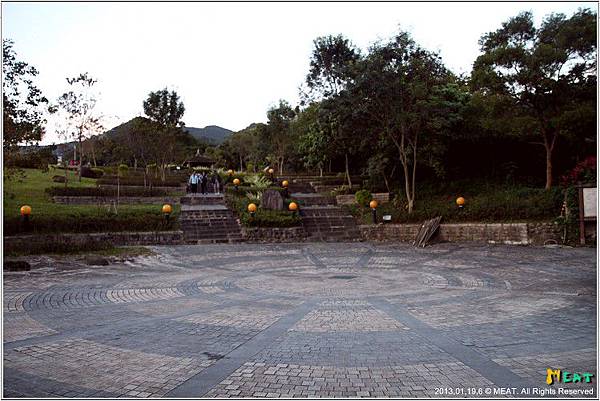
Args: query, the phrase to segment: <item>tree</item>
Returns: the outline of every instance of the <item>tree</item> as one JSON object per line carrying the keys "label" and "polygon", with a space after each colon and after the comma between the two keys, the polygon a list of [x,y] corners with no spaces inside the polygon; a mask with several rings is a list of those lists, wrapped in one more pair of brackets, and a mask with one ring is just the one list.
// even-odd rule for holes
{"label": "tree", "polygon": [[186,109],[175,91],[169,92],[165,87],[165,89],[150,93],[147,98],[143,103],[144,112],[151,121],[157,133],[156,142],[160,146],[161,150],[157,156],[156,162],[160,170],[162,180],[166,180],[166,171],[168,164],[173,162],[176,158],[182,156],[186,150],[183,142],[189,142],[190,136],[182,130],[185,125],[181,119]]}
{"label": "tree", "polygon": [[321,125],[318,119],[320,108],[319,103],[313,103],[300,113],[297,118],[292,124],[292,129],[298,138],[298,143],[297,147],[305,167],[310,168],[317,168],[322,176],[326,161],[329,157],[329,141],[330,137]]}
{"label": "tree", "polygon": [[[322,115],[321,122],[329,121],[329,129],[325,129],[321,132],[337,137],[339,143],[342,138],[348,139],[348,132],[340,131],[344,121],[341,116],[346,110],[340,107],[333,106],[342,106],[347,103],[334,101],[353,78],[355,64],[360,60],[360,53],[350,41],[341,35],[329,36],[315,38],[310,64],[310,69],[306,79],[307,93],[301,94],[303,98],[317,100],[331,100],[328,107],[322,108],[321,112],[330,115]],[[352,186],[349,170],[349,152],[344,152],[346,174],[349,186]],[[350,149],[350,146],[341,146],[343,150]],[[335,142],[332,138],[328,142]]]}
{"label": "tree", "polygon": [[362,116],[362,120],[369,121],[370,130],[377,141],[387,142],[396,149],[398,159],[404,174],[404,190],[407,202],[408,213],[412,213],[415,204],[416,190],[416,175],[419,156],[419,148],[423,139],[427,140],[426,134],[433,134],[445,112],[440,101],[436,102],[434,97],[443,85],[449,81],[450,75],[437,55],[420,48],[406,32],[401,32],[387,43],[378,43],[371,48],[368,56],[358,66],[356,75],[348,89],[354,102],[351,108],[357,114]]}
{"label": "tree", "polygon": [[[523,121],[514,131],[522,136],[532,132],[543,141],[537,142],[544,147],[546,158],[546,189],[552,188],[553,180],[553,167],[552,160],[559,136],[566,134],[565,120],[579,109],[586,92],[596,87],[596,14],[586,9],[580,9],[569,19],[563,14],[549,14],[538,29],[534,26],[532,13],[525,11],[503,23],[501,29],[485,34],[480,40],[482,54],[475,60],[472,76],[473,87],[486,97],[505,98],[508,105],[504,108],[504,112]],[[527,132],[519,128],[526,127]],[[593,117],[588,113],[587,118]]]}
{"label": "tree", "polygon": [[66,79],[70,89],[59,97],[58,102],[59,109],[66,113],[66,124],[61,131],[62,136],[68,141],[73,139],[77,141],[80,155],[78,172],[79,180],[81,182],[81,170],[83,162],[82,153],[82,142],[86,139],[91,137],[95,134],[101,133],[103,129],[101,121],[102,116],[96,113],[95,108],[97,101],[97,97],[93,90],[97,80],[90,77],[87,72],[75,77]]}
{"label": "tree", "polygon": [[13,155],[20,144],[33,143],[41,140],[44,133],[44,126],[46,122],[44,115],[47,110],[48,100],[42,94],[41,90],[34,84],[34,80],[38,73],[37,69],[22,61],[18,61],[16,53],[13,49],[13,41],[4,38],[3,43],[3,146],[4,164],[10,166]]}
{"label": "tree", "polygon": [[284,100],[280,100],[279,105],[273,107],[268,110],[267,115],[268,120],[267,129],[275,158],[279,167],[279,175],[283,174],[283,169],[286,155],[290,150],[294,142],[290,126],[296,114],[288,102]]}

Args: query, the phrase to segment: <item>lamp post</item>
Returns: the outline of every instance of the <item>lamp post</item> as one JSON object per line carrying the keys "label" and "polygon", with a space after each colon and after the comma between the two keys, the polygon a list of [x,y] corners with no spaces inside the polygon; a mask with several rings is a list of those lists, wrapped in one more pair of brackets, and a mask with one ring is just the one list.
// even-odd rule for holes
{"label": "lamp post", "polygon": [[274,169],[273,168],[269,168],[268,172],[270,176],[271,181],[273,182]]}
{"label": "lamp post", "polygon": [[462,197],[458,197],[456,200],[456,204],[458,205],[459,209],[462,209],[464,207],[465,203],[465,199]]}
{"label": "lamp post", "polygon": [[227,174],[230,178],[231,177],[234,175],[234,171],[231,169],[230,168],[227,172]]}
{"label": "lamp post", "polygon": [[166,224],[168,225],[169,223],[170,215],[172,211],[172,208],[170,204],[164,204],[162,207],[162,212],[164,215]]}
{"label": "lamp post", "polygon": [[292,202],[288,205],[288,209],[293,212],[294,215],[296,215],[298,208],[298,207],[297,203],[293,202]]}
{"label": "lamp post", "polygon": [[285,180],[282,182],[282,186],[284,189],[284,196],[287,198],[289,195],[288,189],[289,183],[287,180]]}
{"label": "lamp post", "polygon": [[372,210],[372,212],[373,224],[377,224],[377,210],[378,204],[377,200],[372,200],[369,205]]}
{"label": "lamp post", "polygon": [[21,212],[24,228],[24,230],[27,231],[29,230],[29,217],[31,213],[32,209],[31,206],[27,205],[23,205],[20,209],[20,214]]}
{"label": "lamp post", "polygon": [[254,218],[257,208],[256,204],[252,203],[250,203],[247,208],[247,209],[250,214],[251,218]]}
{"label": "lamp post", "polygon": [[240,180],[237,178],[236,177],[233,181],[234,187],[236,192],[237,192],[239,184],[240,184]]}

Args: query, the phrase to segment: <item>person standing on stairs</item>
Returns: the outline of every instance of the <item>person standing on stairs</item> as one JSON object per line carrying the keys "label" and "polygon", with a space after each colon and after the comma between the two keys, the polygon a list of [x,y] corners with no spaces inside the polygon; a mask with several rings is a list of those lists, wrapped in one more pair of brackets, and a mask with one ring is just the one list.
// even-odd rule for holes
{"label": "person standing on stairs", "polygon": [[216,194],[220,194],[221,180],[219,173],[215,171],[216,172],[213,172],[212,182],[215,195]]}
{"label": "person standing on stairs", "polygon": [[202,172],[201,177],[200,175],[201,192],[202,194],[206,194],[207,185],[208,179],[208,175],[206,172]]}
{"label": "person standing on stairs", "polygon": [[192,172],[192,173],[189,180],[191,192],[192,194],[196,194],[197,193],[198,177],[196,173],[194,172]]}

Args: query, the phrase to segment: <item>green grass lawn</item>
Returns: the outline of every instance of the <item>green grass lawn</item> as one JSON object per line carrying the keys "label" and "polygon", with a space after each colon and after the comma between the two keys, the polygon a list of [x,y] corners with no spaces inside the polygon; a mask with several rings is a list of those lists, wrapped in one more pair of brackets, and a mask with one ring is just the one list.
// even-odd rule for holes
{"label": "green grass lawn", "polygon": [[[66,205],[53,203],[51,196],[45,192],[46,188],[54,186],[64,186],[64,184],[52,182],[52,175],[64,175],[64,170],[52,170],[48,172],[32,169],[23,169],[24,175],[4,182],[4,195],[3,210],[5,235],[17,234],[23,230],[19,227],[21,206],[26,204],[32,207],[31,222],[31,231],[36,232],[90,232],[113,231],[152,231],[160,228],[163,218],[161,211],[161,205],[123,205],[119,206],[117,215],[105,205]],[[68,171],[68,185],[74,187],[96,187],[96,179],[82,178],[80,183],[74,171]],[[179,212],[179,205],[173,205],[172,224],[176,224],[177,217]]]}

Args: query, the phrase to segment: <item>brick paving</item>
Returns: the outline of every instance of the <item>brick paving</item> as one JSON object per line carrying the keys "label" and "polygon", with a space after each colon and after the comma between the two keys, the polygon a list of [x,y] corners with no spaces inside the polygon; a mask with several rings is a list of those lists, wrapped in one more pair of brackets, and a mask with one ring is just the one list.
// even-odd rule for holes
{"label": "brick paving", "polygon": [[[3,273],[4,397],[264,397],[268,398],[363,397],[402,397],[413,398],[538,396],[541,391],[563,397],[558,388],[591,392],[568,395],[597,398],[596,289],[596,262],[594,249],[492,246],[472,244],[440,244],[420,250],[398,244],[341,243],[316,244],[243,244],[155,247],[156,255],[105,266],[88,266],[77,258],[31,257],[32,271]],[[593,383],[545,383],[547,368],[594,374]],[[511,388],[534,393],[510,393]]]}

